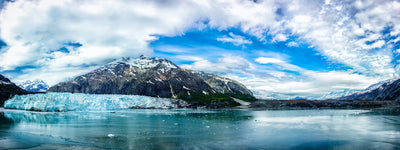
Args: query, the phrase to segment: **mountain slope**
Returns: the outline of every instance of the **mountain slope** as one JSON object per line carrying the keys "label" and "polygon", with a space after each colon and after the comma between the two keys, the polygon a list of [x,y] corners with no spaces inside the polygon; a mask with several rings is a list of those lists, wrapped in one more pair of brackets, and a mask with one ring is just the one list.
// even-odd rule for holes
{"label": "mountain slope", "polygon": [[234,80],[228,78],[222,77],[215,75],[207,73],[200,71],[192,71],[194,75],[195,75],[201,78],[217,92],[220,93],[239,93],[247,95],[253,95],[253,93],[242,84]]}
{"label": "mountain slope", "polygon": [[344,100],[354,100],[352,99],[361,100],[400,100],[400,79],[391,79],[389,80],[383,81],[372,85],[365,90],[357,93],[339,98],[339,99]]}
{"label": "mountain slope", "polygon": [[49,88],[49,86],[44,81],[40,80],[36,80],[32,81],[28,80],[20,84],[18,84],[18,86],[27,91],[32,92],[44,92],[48,90]]}
{"label": "mountain slope", "polygon": [[202,96],[207,95],[214,96],[220,94],[219,89],[211,86],[202,79],[188,70],[182,69],[167,59],[159,58],[151,58],[142,56],[136,59],[128,58],[122,58],[97,69],[84,75],[78,76],[74,80],[57,84],[47,91],[54,92],[89,93],[90,94],[117,94],[138,95],[142,95],[155,97],[174,98],[179,98],[187,100],[205,98]]}
{"label": "mountain slope", "polygon": [[22,89],[13,83],[7,78],[3,76],[0,73],[0,107],[3,107],[5,101],[14,96],[15,95],[28,94],[28,92]]}

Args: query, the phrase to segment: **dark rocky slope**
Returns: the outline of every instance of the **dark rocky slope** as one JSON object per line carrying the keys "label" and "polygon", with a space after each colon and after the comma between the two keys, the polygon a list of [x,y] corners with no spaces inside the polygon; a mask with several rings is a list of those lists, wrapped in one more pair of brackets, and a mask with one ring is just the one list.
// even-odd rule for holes
{"label": "dark rocky slope", "polygon": [[15,95],[17,95],[28,94],[28,92],[22,89],[13,83],[7,78],[1,75],[0,76],[0,107],[3,107],[5,101],[11,98]]}
{"label": "dark rocky slope", "polygon": [[155,97],[174,98],[180,98],[188,101],[209,103],[226,106],[235,103],[230,97],[230,96],[254,98],[249,90],[242,85],[232,80],[227,84],[220,84],[219,81],[209,80],[204,80],[200,74],[195,74],[188,70],[183,69],[166,59],[160,58],[151,58],[142,56],[136,59],[128,58],[123,58],[106,65],[84,75],[78,76],[74,80],[57,84],[47,91],[54,92],[89,93],[92,94],[115,94],[142,95]]}

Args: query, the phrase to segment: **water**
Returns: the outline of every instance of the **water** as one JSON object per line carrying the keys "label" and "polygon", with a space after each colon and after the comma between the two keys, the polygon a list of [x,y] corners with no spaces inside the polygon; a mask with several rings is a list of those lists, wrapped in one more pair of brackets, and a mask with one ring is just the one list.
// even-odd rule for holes
{"label": "water", "polygon": [[398,109],[390,110],[272,110],[265,111],[245,110],[130,110],[110,112],[66,112],[56,113],[34,112],[15,110],[0,109],[0,149],[139,149],[400,149],[400,114]]}

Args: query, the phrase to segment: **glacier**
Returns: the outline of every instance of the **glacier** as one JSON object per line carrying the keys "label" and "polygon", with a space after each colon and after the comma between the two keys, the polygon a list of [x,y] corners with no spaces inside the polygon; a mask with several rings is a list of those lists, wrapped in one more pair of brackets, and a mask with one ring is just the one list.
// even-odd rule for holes
{"label": "glacier", "polygon": [[37,94],[21,95],[17,95],[10,99],[5,102],[4,108],[8,109],[29,110],[38,111],[55,112],[78,111],[110,111],[128,109],[135,108],[146,109],[150,108],[159,109],[184,108],[190,105],[185,101],[177,99],[165,98],[149,97],[147,96],[129,95],[97,94],[68,93],[47,93],[45,94]]}

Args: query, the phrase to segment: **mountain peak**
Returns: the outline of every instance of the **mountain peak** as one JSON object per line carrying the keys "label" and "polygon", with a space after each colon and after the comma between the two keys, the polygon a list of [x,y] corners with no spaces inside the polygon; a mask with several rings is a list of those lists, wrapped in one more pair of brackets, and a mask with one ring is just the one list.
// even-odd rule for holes
{"label": "mountain peak", "polygon": [[140,55],[140,57],[138,58],[143,59],[149,59],[150,57],[144,55]]}
{"label": "mountain peak", "polygon": [[47,83],[42,80],[38,79],[32,81],[30,80],[28,80],[20,84],[18,84],[18,86],[27,91],[34,92],[43,92],[47,90],[48,90],[49,86]]}
{"label": "mountain peak", "polygon": [[142,55],[140,57],[136,58],[127,57],[123,57],[108,64],[105,66],[114,66],[122,63],[125,64],[129,65],[132,67],[136,67],[142,69],[158,68],[173,69],[179,68],[177,65],[172,62],[168,60],[163,58],[159,58],[155,57],[153,58]]}

